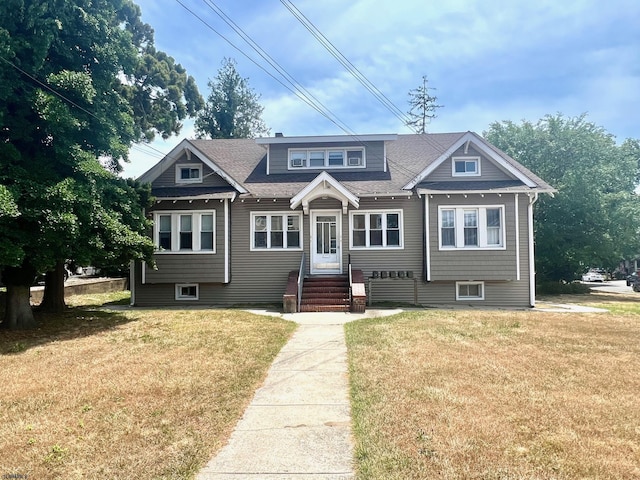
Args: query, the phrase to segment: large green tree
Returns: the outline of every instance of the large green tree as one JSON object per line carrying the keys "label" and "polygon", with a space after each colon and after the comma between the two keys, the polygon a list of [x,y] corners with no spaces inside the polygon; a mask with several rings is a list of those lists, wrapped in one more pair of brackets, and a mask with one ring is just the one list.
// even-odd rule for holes
{"label": "large green tree", "polygon": [[198,115],[195,124],[196,133],[199,138],[252,138],[269,134],[269,130],[261,118],[263,108],[259,103],[259,96],[248,86],[248,79],[241,77],[236,69],[236,62],[232,59],[225,58],[216,77],[208,82],[210,93],[207,99],[205,107]]}
{"label": "large green tree", "polygon": [[493,123],[484,135],[492,143],[519,161],[544,179],[559,191],[554,197],[542,196],[535,205],[536,231],[536,269],[539,280],[572,280],[589,267],[613,268],[622,259],[640,253],[640,233],[637,221],[640,216],[640,203],[635,191],[637,185],[639,153],[638,141],[629,139],[620,145],[616,144],[615,138],[604,129],[587,120],[585,115],[571,118],[558,114],[547,116],[535,123],[524,121],[519,124],[508,121]]}
{"label": "large green tree", "polygon": [[4,0],[0,6],[0,172],[0,263],[3,267],[2,278],[8,290],[3,327],[26,328],[36,324],[29,303],[29,286],[37,272],[62,271],[59,267],[66,258],[98,262],[105,259],[149,258],[152,250],[145,232],[148,224],[141,213],[149,195],[141,188],[116,177],[133,141],[150,141],[156,133],[165,138],[180,131],[181,120],[196,113],[203,103],[194,81],[172,58],[154,48],[152,28],[141,21],[139,7],[129,0]]}

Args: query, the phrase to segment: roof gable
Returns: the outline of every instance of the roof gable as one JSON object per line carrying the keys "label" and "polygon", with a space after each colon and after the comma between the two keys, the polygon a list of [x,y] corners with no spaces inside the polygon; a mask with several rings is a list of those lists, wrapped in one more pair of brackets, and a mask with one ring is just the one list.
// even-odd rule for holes
{"label": "roof gable", "polygon": [[424,180],[441,165],[446,161],[462,146],[469,143],[473,144],[474,148],[480,152],[503,169],[528,187],[533,188],[537,186],[537,183],[520,169],[503,157],[495,150],[488,145],[485,140],[472,132],[467,132],[456,141],[432,163],[431,163],[421,172],[402,188],[407,189],[412,189]]}
{"label": "roof gable", "polygon": [[356,208],[359,208],[359,198],[347,189],[327,172],[322,172],[296,195],[291,198],[290,204],[292,209],[294,209],[301,205],[306,215],[309,209],[309,203],[316,198],[329,197],[340,200],[345,214],[349,203]]}
{"label": "roof gable", "polygon": [[187,156],[196,155],[201,162],[209,167],[214,172],[227,182],[240,193],[249,193],[243,186],[217,164],[208,156],[187,139],[184,139],[175,147],[159,162],[138,178],[139,181],[151,183],[155,180],[180,159],[183,152],[187,152]]}

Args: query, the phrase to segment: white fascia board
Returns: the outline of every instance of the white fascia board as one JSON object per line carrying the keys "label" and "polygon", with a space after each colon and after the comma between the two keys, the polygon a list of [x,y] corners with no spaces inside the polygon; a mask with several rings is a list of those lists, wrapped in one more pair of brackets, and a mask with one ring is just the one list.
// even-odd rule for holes
{"label": "white fascia board", "polygon": [[190,201],[199,200],[229,200],[234,201],[238,194],[235,192],[226,192],[222,193],[204,194],[199,195],[189,196],[167,197],[155,197],[156,202],[165,201],[171,201],[192,200]]}
{"label": "white fascia board", "polygon": [[322,193],[324,194],[347,201],[357,208],[359,204],[359,198],[355,195],[329,174],[325,171],[324,171],[308,184],[297,194],[291,198],[290,203],[291,209],[295,209],[302,204],[317,198],[317,195],[314,195],[314,191],[325,181],[331,188],[337,192],[337,195],[330,191],[326,190]]}
{"label": "white fascia board", "polygon": [[392,141],[397,139],[397,134],[370,134],[366,135],[343,135],[321,136],[300,136],[288,137],[284,136],[280,137],[261,137],[255,139],[257,144],[290,144],[313,143],[327,143],[350,142],[383,141]]}
{"label": "white fascia board", "polygon": [[536,183],[500,156],[492,149],[487,146],[485,140],[478,136],[472,132],[467,132],[453,144],[439,157],[419,174],[409,183],[402,188],[407,189],[412,189],[422,181],[445,161],[452,156],[454,152],[467,142],[471,142],[476,148],[493,161],[502,167],[530,188],[536,187]]}
{"label": "white fascia board", "polygon": [[497,189],[477,190],[439,190],[424,188],[417,188],[416,190],[417,194],[422,195],[427,194],[431,195],[438,194],[450,195],[469,194],[506,194],[523,193],[527,194],[534,193],[551,193],[552,191],[540,189],[527,188],[502,190]]}
{"label": "white fascia board", "polygon": [[184,139],[175,147],[159,162],[153,167],[138,178],[140,182],[151,183],[156,179],[164,172],[174,164],[181,155],[183,151],[187,150],[194,154],[206,165],[217,174],[224,179],[240,193],[248,193],[247,190],[210,159],[200,150],[196,147],[188,140]]}

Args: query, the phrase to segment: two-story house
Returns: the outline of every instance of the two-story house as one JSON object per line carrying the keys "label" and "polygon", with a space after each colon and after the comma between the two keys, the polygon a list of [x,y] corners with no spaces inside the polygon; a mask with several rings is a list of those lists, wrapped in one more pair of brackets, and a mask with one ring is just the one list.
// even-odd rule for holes
{"label": "two-story house", "polygon": [[[143,306],[188,304],[221,305],[281,302],[286,294],[285,311],[349,308],[350,294],[368,299],[426,305],[467,304],[501,306],[533,306],[535,302],[533,205],[541,193],[553,193],[553,187],[473,132],[437,134],[334,136],[275,137],[252,139],[184,140],[139,179],[151,183],[156,204],[147,212],[153,221],[156,269],[142,262],[131,266],[132,304]],[[337,284],[350,280],[353,289],[343,294]]]}

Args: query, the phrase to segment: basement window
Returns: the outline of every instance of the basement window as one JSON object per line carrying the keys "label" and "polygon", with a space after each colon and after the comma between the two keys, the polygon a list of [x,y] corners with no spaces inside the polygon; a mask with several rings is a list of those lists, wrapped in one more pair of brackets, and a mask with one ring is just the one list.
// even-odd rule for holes
{"label": "basement window", "polygon": [[176,300],[199,300],[199,284],[176,284],[175,297]]}

